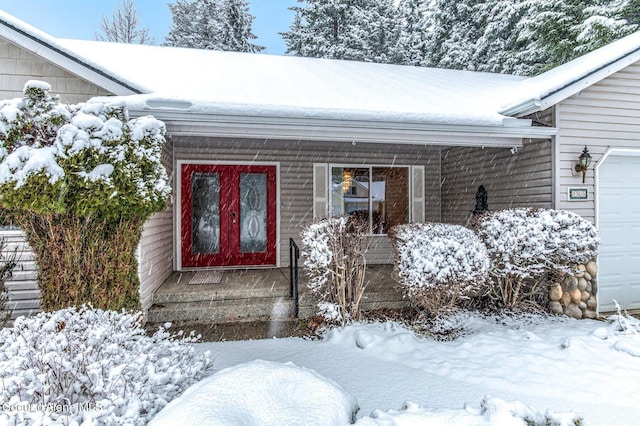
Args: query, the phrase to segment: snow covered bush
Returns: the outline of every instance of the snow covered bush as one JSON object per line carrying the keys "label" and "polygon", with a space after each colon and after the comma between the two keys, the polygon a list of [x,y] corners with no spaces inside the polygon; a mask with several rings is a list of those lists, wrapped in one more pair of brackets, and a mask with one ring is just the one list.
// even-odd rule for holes
{"label": "snow covered bush", "polygon": [[478,292],[485,280],[490,264],[486,248],[477,236],[469,229],[456,225],[436,223],[414,223],[395,226],[392,230],[391,235],[395,251],[395,270],[402,290],[412,301],[433,315],[453,307],[461,299]]}
{"label": "snow covered bush", "polygon": [[51,310],[91,302],[97,307],[115,309],[136,309],[139,304],[136,251],[143,224],[150,215],[166,208],[166,199],[170,191],[165,170],[161,163],[161,149],[164,142],[165,124],[149,116],[130,120],[123,106],[96,102],[68,106],[50,94],[50,87],[46,82],[30,81],[25,85],[24,98],[0,101],[0,206],[11,221],[23,229],[39,263],[39,282],[44,310]]}
{"label": "snow covered bush", "polygon": [[162,328],[152,336],[147,336],[141,325],[141,314],[126,314],[100,310],[82,306],[15,320],[14,326],[0,331],[0,402],[3,408],[0,414],[0,423],[10,425],[79,424],[119,424],[144,425],[169,402],[191,385],[211,373],[212,367],[209,353],[196,355],[193,343],[198,339],[193,336],[173,336]]}
{"label": "snow covered bush", "polygon": [[363,241],[367,225],[355,217],[345,216],[339,216],[320,220],[304,228],[302,232],[302,241],[305,271],[309,277],[309,288],[312,295],[318,302],[319,314],[329,321],[338,322],[344,325],[347,321],[360,319],[361,315],[360,305],[365,289],[365,277],[366,263],[363,252]]}
{"label": "snow covered bush", "polygon": [[479,218],[475,223],[477,233],[486,246],[492,262],[492,271],[494,296],[507,307],[514,307],[535,299],[542,291],[542,284],[546,276],[555,273],[574,273],[570,265],[587,262],[596,257],[599,238],[594,225],[572,212],[547,209],[517,208],[487,213]]}

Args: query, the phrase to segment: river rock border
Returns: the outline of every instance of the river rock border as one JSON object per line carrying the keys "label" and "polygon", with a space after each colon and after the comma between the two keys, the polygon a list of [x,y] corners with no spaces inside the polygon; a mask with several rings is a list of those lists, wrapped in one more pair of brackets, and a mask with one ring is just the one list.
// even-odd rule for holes
{"label": "river rock border", "polygon": [[576,319],[587,318],[593,319],[597,317],[597,278],[598,265],[594,259],[584,264],[575,265],[575,274],[567,274],[554,280],[550,285],[548,294],[549,302],[548,307],[551,312],[558,314],[563,314]]}

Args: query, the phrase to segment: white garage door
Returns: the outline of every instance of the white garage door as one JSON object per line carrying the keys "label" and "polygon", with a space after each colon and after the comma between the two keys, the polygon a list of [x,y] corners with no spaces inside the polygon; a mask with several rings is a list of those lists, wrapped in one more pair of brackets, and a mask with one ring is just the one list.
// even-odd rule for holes
{"label": "white garage door", "polygon": [[623,309],[640,309],[640,155],[609,155],[599,167],[599,188],[598,201],[599,215],[598,219],[601,242],[599,253],[598,294],[599,312],[614,310],[613,299],[617,300]]}

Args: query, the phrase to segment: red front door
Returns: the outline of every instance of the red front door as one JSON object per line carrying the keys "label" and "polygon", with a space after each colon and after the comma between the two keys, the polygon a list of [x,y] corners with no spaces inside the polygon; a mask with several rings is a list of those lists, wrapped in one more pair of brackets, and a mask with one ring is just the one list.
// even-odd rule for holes
{"label": "red front door", "polygon": [[181,170],[181,201],[182,217],[181,221],[182,267],[236,266],[249,265],[276,265],[276,166],[183,164]]}

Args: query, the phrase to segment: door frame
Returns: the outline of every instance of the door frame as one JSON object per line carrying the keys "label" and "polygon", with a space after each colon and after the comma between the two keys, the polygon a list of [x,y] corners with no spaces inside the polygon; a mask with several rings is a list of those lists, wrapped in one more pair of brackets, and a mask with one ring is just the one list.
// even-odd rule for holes
{"label": "door frame", "polygon": [[[265,268],[280,267],[281,263],[280,222],[280,162],[232,161],[215,161],[182,159],[176,161],[174,171],[175,181],[174,214],[174,247],[175,271],[187,271],[191,270],[253,268],[258,269]],[[186,164],[202,165],[251,166],[268,166],[275,167],[276,181],[276,216],[275,220],[276,228],[276,265],[254,265],[232,266],[192,267],[183,267],[182,260],[182,166]]]}

